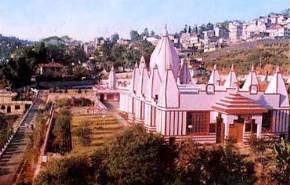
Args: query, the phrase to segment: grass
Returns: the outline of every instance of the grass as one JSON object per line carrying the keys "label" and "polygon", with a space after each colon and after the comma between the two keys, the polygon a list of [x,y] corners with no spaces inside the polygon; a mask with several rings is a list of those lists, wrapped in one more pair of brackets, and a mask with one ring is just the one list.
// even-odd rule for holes
{"label": "grass", "polygon": [[[75,115],[77,116],[72,116],[72,142],[73,148],[72,153],[75,154],[87,154],[94,151],[104,144],[106,142],[113,136],[120,131],[123,127],[114,116],[110,115],[107,115],[103,117],[102,115]],[[90,122],[89,127],[92,131],[92,142],[87,146],[83,146],[80,142],[79,138],[77,137],[75,132],[78,127],[80,127],[80,125],[83,121],[87,121],[89,124]]]}

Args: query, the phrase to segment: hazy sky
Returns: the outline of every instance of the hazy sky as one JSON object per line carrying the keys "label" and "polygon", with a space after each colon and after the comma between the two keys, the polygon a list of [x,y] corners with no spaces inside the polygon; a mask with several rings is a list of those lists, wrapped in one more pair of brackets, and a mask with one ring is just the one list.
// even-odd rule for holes
{"label": "hazy sky", "polygon": [[141,32],[145,27],[155,30],[156,33],[161,33],[166,23],[170,32],[175,32],[183,28],[186,23],[190,25],[236,19],[248,20],[254,17],[283,10],[289,7],[289,0],[0,0],[0,33],[7,35],[13,35],[22,38],[35,40],[52,35],[68,35],[81,40],[89,40],[101,35],[108,36],[117,31],[121,36],[128,37],[130,29],[136,29]]}

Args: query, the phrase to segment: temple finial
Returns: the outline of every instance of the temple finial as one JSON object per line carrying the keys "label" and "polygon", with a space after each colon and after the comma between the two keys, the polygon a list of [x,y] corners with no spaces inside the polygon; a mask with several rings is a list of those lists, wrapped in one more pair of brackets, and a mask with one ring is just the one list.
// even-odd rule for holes
{"label": "temple finial", "polygon": [[280,73],[280,67],[279,64],[276,68],[276,73]]}
{"label": "temple finial", "polygon": [[145,59],[144,56],[141,56],[140,63],[145,63]]}
{"label": "temple finial", "polygon": [[164,35],[167,36],[168,36],[168,33],[167,24],[165,24],[165,31]]}
{"label": "temple finial", "polygon": [[213,70],[217,70],[217,65],[215,64],[213,68]]}
{"label": "temple finial", "polygon": [[234,65],[232,63],[231,67],[231,71],[234,71]]}
{"label": "temple finial", "polygon": [[114,65],[112,65],[111,70],[112,71],[114,71]]}
{"label": "temple finial", "polygon": [[135,68],[138,68],[138,63],[136,61],[135,66]]}
{"label": "temple finial", "polygon": [[252,63],[251,70],[252,72],[255,71],[254,66]]}

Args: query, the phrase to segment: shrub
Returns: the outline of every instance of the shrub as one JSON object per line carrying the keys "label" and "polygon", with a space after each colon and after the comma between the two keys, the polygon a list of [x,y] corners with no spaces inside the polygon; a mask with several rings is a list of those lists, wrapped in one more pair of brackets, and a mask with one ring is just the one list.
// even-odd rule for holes
{"label": "shrub", "polygon": [[274,145],[275,161],[275,168],[272,173],[272,178],[281,184],[290,184],[290,144],[288,143],[283,139],[281,139],[281,142],[277,143]]}
{"label": "shrub", "polygon": [[74,157],[66,158],[49,162],[45,170],[40,172],[40,173],[37,177],[34,184],[37,185],[88,185],[93,184],[94,180],[94,176],[93,169],[88,158],[84,156],[85,157]]}
{"label": "shrub", "polygon": [[90,122],[82,121],[80,125],[76,130],[75,132],[78,137],[80,141],[83,146],[87,146],[90,145],[90,144],[92,140],[92,131],[89,127],[90,124],[93,124]]}
{"label": "shrub", "polygon": [[99,176],[98,180],[100,184],[113,184],[136,185],[134,184],[143,185],[152,185],[157,184],[161,185],[169,182],[172,177],[175,152],[176,151],[160,137],[156,135],[146,133],[144,129],[138,126],[131,128],[129,128],[113,139],[113,141],[105,147],[104,152],[106,157],[103,162],[102,175]]}
{"label": "shrub", "polygon": [[254,169],[254,163],[245,160],[245,157],[227,149],[220,147],[211,149],[199,148],[195,143],[186,142],[179,145],[179,155],[176,161],[177,171],[177,176],[174,184],[182,185],[193,184],[221,184],[225,185],[238,184],[253,184],[255,180]]}

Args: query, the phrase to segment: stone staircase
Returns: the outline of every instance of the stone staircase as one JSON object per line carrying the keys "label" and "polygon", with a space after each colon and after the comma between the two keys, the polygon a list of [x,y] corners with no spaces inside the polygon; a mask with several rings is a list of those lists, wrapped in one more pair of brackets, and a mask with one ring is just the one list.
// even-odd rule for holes
{"label": "stone staircase", "polygon": [[25,157],[25,152],[29,143],[29,139],[28,135],[33,131],[27,127],[34,124],[35,119],[37,115],[37,110],[40,104],[39,102],[35,101],[36,103],[32,104],[23,117],[23,118],[19,123],[19,125],[15,128],[14,133],[11,137],[12,138],[8,141],[6,146],[2,149],[0,157],[0,184],[3,185],[10,185],[14,183],[16,179],[18,173],[21,169],[21,167],[24,161],[23,160]]}

